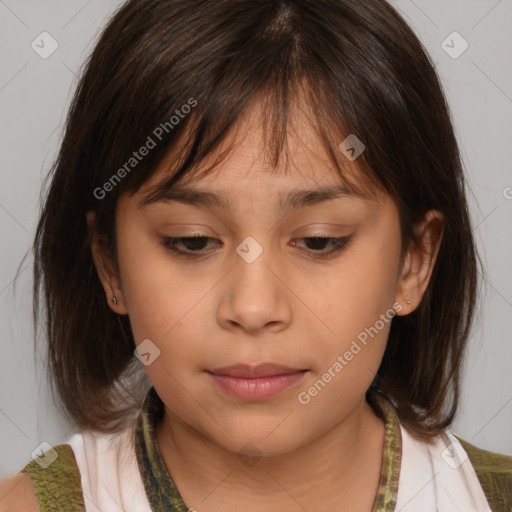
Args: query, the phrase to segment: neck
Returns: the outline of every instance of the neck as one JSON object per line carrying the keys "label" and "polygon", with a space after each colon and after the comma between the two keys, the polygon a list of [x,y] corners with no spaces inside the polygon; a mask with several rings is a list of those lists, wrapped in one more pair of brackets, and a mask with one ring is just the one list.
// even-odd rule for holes
{"label": "neck", "polygon": [[165,463],[186,505],[201,511],[214,511],[239,506],[245,510],[300,510],[301,506],[307,510],[327,509],[371,512],[380,479],[385,429],[384,423],[375,413],[366,401],[362,400],[352,411],[332,428],[311,442],[285,454],[269,457],[263,457],[252,464],[213,442],[175,416],[166,408],[163,420],[156,426],[156,438]]}

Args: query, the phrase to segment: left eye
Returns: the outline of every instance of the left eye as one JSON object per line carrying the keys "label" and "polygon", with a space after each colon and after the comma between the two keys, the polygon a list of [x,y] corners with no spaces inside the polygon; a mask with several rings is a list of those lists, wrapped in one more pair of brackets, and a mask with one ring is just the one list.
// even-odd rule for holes
{"label": "left eye", "polygon": [[[198,258],[214,251],[212,250],[204,250],[208,241],[220,242],[210,237],[196,236],[191,237],[166,237],[162,239],[162,245],[177,256],[187,258]],[[342,237],[338,238],[330,237],[305,237],[297,240],[307,241],[306,246],[313,246],[312,250],[309,248],[305,250],[314,256],[326,257],[342,251],[347,245],[351,237]],[[297,241],[291,241],[294,247],[298,246]],[[331,249],[325,251],[325,246],[331,245]],[[185,247],[185,250],[178,247]]]}

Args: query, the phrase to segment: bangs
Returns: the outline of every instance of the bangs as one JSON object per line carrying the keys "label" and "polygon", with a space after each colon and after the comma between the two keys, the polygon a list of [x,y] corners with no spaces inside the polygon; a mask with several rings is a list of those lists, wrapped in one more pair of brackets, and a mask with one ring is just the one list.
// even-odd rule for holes
{"label": "bangs", "polygon": [[[316,142],[317,154],[328,159],[322,177],[335,171],[346,189],[363,197],[375,198],[375,188],[383,188],[372,170],[365,163],[363,154],[355,161],[346,157],[340,145],[352,134],[349,128],[341,129],[348,124],[327,114],[334,111],[333,105],[326,105],[319,100],[319,94],[312,94],[311,87],[302,83],[294,89],[293,94],[288,91],[282,96],[279,92],[292,84],[284,83],[270,86],[243,105],[243,110],[229,117],[218,116],[215,123],[211,122],[212,116],[210,112],[196,111],[189,121],[188,129],[181,134],[181,138],[170,147],[158,166],[146,174],[144,182],[132,182],[131,195],[143,188],[149,188],[140,205],[152,203],[166,197],[177,184],[190,184],[222,169],[222,165],[233,155],[249,131],[261,130],[262,138],[260,150],[263,157],[263,170],[269,170],[273,173],[282,172],[286,175],[293,166],[293,157],[288,147],[289,136],[299,137],[295,127],[306,124],[314,129],[316,141],[300,141],[308,146]],[[145,187],[150,181],[155,182],[149,187]],[[283,89],[275,86],[282,85]]]}

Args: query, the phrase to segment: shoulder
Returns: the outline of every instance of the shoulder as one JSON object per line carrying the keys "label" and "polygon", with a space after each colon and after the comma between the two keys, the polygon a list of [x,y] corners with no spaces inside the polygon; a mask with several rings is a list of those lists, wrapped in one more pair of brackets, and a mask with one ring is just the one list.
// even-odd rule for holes
{"label": "shoulder", "polygon": [[[3,508],[4,502],[0,500],[0,512],[26,512],[51,512],[59,510],[65,510],[69,512],[85,512],[80,473],[72,448],[69,444],[62,444],[50,448],[29,462],[13,480],[9,480],[8,486],[17,485],[10,493],[6,487],[7,497],[14,493],[14,498],[10,498],[13,507],[15,502],[17,508]],[[26,508],[21,508],[20,504],[26,502]]]}
{"label": "shoulder", "polygon": [[512,456],[492,452],[481,449],[473,445],[457,436],[455,436],[461,444],[468,456],[483,489],[491,506],[492,510],[512,510]]}
{"label": "shoulder", "polygon": [[0,481],[0,512],[39,512],[37,501],[31,481],[27,474],[19,473],[11,477]]}

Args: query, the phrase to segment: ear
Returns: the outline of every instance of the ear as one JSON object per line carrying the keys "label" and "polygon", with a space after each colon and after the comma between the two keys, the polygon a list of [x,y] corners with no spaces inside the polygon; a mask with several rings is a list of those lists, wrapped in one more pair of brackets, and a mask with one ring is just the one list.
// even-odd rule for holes
{"label": "ear", "polygon": [[[120,276],[117,268],[109,253],[105,239],[94,230],[95,218],[95,212],[87,212],[86,217],[89,230],[93,230],[91,249],[93,260],[100,280],[105,291],[107,304],[116,314],[128,314],[126,306],[124,295],[122,290]],[[117,304],[114,304],[113,297],[116,298]]]}
{"label": "ear", "polygon": [[397,287],[395,300],[402,306],[397,315],[404,316],[414,311],[418,306],[427,288],[435,265],[443,237],[445,224],[444,216],[439,210],[429,210],[424,217],[413,226],[413,230],[418,240],[418,244],[411,244],[405,257]]}

